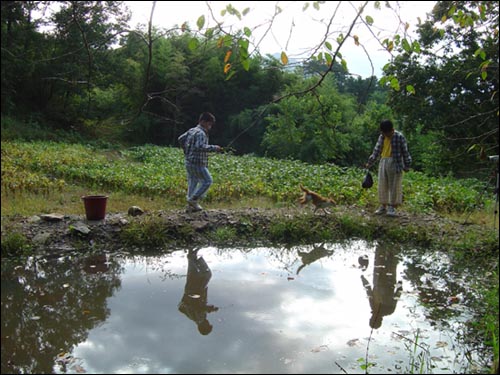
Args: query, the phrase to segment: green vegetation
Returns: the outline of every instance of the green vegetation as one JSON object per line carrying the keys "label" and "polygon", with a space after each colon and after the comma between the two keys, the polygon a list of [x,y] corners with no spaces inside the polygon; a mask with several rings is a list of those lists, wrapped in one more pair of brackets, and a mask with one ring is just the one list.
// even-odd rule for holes
{"label": "green vegetation", "polygon": [[[487,157],[498,154],[498,55],[498,3],[489,1],[437,2],[430,16],[417,25],[405,24],[404,33],[380,37],[379,43],[387,49],[391,62],[384,67],[383,77],[359,77],[348,69],[350,62],[344,59],[342,43],[353,38],[360,49],[368,41],[355,34],[326,35],[318,41],[311,40],[311,55],[291,65],[285,55],[279,59],[261,55],[251,27],[235,30],[227,29],[223,19],[246,14],[230,6],[214,24],[202,16],[195,27],[183,23],[166,30],[130,24],[125,2],[82,2],[60,2],[54,7],[44,2],[2,2],[2,106],[2,139],[47,140],[89,142],[102,146],[112,141],[133,145],[153,144],[175,146],[178,135],[195,124],[201,111],[212,111],[218,119],[210,140],[215,144],[233,147],[237,153],[299,160],[318,164],[329,162],[348,167],[363,165],[372,149],[381,119],[391,118],[408,139],[416,170],[435,175],[467,176],[486,179],[491,170]],[[360,16],[375,38],[385,19],[380,16],[381,7],[398,13],[399,4],[369,2]],[[312,15],[325,5],[317,1],[313,7],[304,6],[304,13]],[[334,21],[347,27],[356,20],[340,19]],[[410,41],[406,30],[418,32]],[[434,53],[442,46],[444,53]]]}
{"label": "green vegetation", "polygon": [[6,255],[9,256],[18,256],[28,252],[30,248],[30,243],[22,233],[14,232],[6,232],[5,236],[3,235],[3,231],[2,229],[1,250],[2,257]]}
{"label": "green vegetation", "polygon": [[[167,244],[186,245],[191,241],[195,230],[190,226],[183,226],[179,227],[174,230],[169,229],[163,225],[161,219],[149,216],[145,216],[139,220],[131,223],[124,228],[121,235],[124,245],[131,246],[136,246],[141,248],[160,248]],[[148,245],[145,247],[144,244]]]}
{"label": "green vegetation", "polygon": [[[99,150],[94,147],[75,144],[48,142],[2,142],[2,195],[15,197],[21,193],[47,194],[63,192],[68,184],[83,186],[89,194],[106,193],[122,193],[139,195],[153,199],[167,198],[173,205],[183,205],[186,185],[182,151],[178,148],[145,145],[122,150]],[[376,205],[376,185],[370,189],[361,189],[362,169],[338,167],[332,164],[313,165],[299,161],[264,158],[249,155],[235,156],[228,154],[218,154],[211,158],[211,171],[215,181],[206,198],[206,202],[225,203],[245,199],[261,198],[284,205],[295,205],[299,195],[298,186],[302,184],[326,196],[330,196],[341,205],[357,205],[371,207]],[[450,177],[431,177],[419,172],[410,172],[405,175],[405,210],[416,213],[434,212],[460,214],[492,207],[494,197],[490,195],[479,198],[485,182],[474,179],[457,180]]]}
{"label": "green vegetation", "polygon": [[[457,260],[484,261],[489,270],[498,264],[498,231],[498,216],[494,216],[495,164],[487,157],[499,154],[498,141],[498,1],[438,1],[430,15],[416,26],[417,36],[409,40],[412,25],[406,24],[403,32],[378,41],[392,56],[381,77],[360,78],[348,71],[349,62],[342,57],[343,43],[351,38],[363,49],[365,41],[355,34],[327,35],[321,41],[311,41],[311,55],[292,67],[284,51],[280,59],[260,55],[252,29],[225,30],[224,16],[240,18],[246,14],[229,5],[212,28],[201,16],[195,27],[186,24],[166,30],[138,25],[132,29],[124,2],[61,2],[53,9],[50,2],[1,2],[2,83],[1,87],[2,181],[2,254],[21,254],[29,250],[28,240],[8,224],[12,218],[52,212],[82,214],[82,194],[109,194],[108,211],[125,212],[130,205],[138,205],[149,212],[182,208],[186,187],[182,155],[175,142],[179,134],[196,123],[199,112],[210,110],[217,116],[217,124],[210,136],[211,143],[233,148],[238,155],[218,154],[210,159],[214,183],[205,201],[208,208],[232,208],[256,207],[293,209],[297,204],[299,183],[338,201],[334,221],[311,215],[292,217],[284,215],[263,228],[248,222],[217,229],[210,234],[211,242],[222,243],[242,238],[298,242],[339,237],[386,238],[432,248],[441,247],[451,252]],[[404,177],[404,210],[415,216],[424,215],[430,222],[414,221],[402,226],[380,224],[355,213],[376,208],[376,187],[366,190],[360,188],[364,165],[378,135],[378,123],[385,118],[394,119],[397,129],[405,133],[413,159],[413,170]],[[156,218],[147,216],[128,225],[121,239],[128,244],[160,246],[195,236],[190,226],[172,229]],[[491,301],[498,295],[498,277],[485,292],[485,299],[496,320],[481,319],[480,325],[498,357],[498,306]],[[375,37],[384,17],[378,17],[381,2],[369,2],[359,15]],[[319,11],[323,5],[316,1],[305,13]],[[349,20],[337,20],[334,13],[331,19],[349,29]],[[388,2],[386,7],[398,12],[398,5]]]}
{"label": "green vegetation", "polygon": [[[419,172],[409,172],[404,179],[405,203],[403,209],[415,216],[415,221],[400,225],[391,222],[383,224],[362,216],[362,210],[374,210],[377,201],[376,185],[370,189],[361,189],[363,170],[326,164],[317,165],[296,161],[224,154],[213,155],[210,162],[214,183],[206,199],[207,208],[256,207],[274,208],[282,214],[275,215],[264,225],[255,225],[248,218],[205,232],[209,243],[221,245],[267,241],[275,243],[307,243],[356,237],[370,239],[387,238],[393,241],[449,251],[464,262],[482,262],[487,270],[498,264],[498,232],[493,230],[492,211],[494,195],[480,195],[484,189],[484,182],[472,179],[458,181],[450,177],[431,177]],[[148,145],[126,149],[100,148],[89,145],[49,142],[3,141],[2,148],[2,255],[22,254],[29,249],[30,242],[9,225],[19,219],[20,205],[24,216],[53,212],[83,214],[81,196],[86,193],[110,195],[108,210],[126,212],[129,205],[142,204],[150,214],[135,219],[122,229],[121,240],[126,246],[141,248],[190,245],[197,234],[191,225],[169,226],[154,212],[184,207],[186,182],[181,149]],[[498,296],[498,278],[492,276],[490,286],[485,286],[485,314],[478,321],[476,329],[483,333],[486,344],[494,348],[498,348],[498,324],[494,314],[498,309],[493,296]],[[313,214],[310,210],[297,215],[286,214],[298,211],[299,183],[332,197],[338,202],[332,215]],[[451,220],[439,220],[446,217],[474,220],[467,228]],[[419,215],[437,218],[429,223],[417,219]]]}

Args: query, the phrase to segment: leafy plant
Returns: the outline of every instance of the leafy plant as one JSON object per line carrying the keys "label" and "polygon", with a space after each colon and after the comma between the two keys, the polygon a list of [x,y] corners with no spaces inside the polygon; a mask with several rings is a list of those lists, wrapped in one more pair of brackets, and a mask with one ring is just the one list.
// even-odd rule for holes
{"label": "leafy plant", "polygon": [[[182,151],[178,148],[163,147],[148,145],[121,150],[100,150],[92,146],[50,142],[2,142],[2,192],[16,194],[25,191],[61,191],[69,183],[80,184],[94,190],[117,191],[151,197],[168,196],[170,200],[183,204],[187,186]],[[205,198],[209,201],[226,202],[256,198],[263,198],[285,206],[294,205],[300,195],[299,183],[325,196],[329,196],[344,206],[351,205],[376,206],[376,180],[373,188],[368,191],[361,188],[361,181],[364,174],[361,169],[342,167],[328,163],[316,165],[294,160],[278,160],[247,155],[243,156],[223,154],[211,157],[210,168],[215,182]],[[416,171],[405,174],[404,187],[404,206],[408,211],[424,213],[433,211],[462,213],[477,209],[479,191],[484,188],[484,183],[475,179],[455,179],[451,177],[432,177]],[[484,196],[485,207],[493,198]]]}
{"label": "leafy plant", "polygon": [[10,232],[5,235],[2,235],[1,242],[1,250],[2,256],[8,256],[23,255],[30,247],[29,242],[25,236],[21,233],[17,232]]}

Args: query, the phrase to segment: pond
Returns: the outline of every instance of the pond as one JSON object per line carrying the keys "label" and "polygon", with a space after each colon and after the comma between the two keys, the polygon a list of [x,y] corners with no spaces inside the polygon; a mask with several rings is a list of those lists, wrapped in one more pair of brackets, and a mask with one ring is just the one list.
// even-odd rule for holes
{"label": "pond", "polygon": [[482,277],[481,270],[454,272],[446,254],[400,249],[397,245],[353,240],[339,245],[329,243],[287,248],[204,248],[152,255],[135,255],[125,252],[33,258],[22,264],[2,260],[2,373],[317,373],[466,373],[476,370],[481,358],[462,342],[463,324],[473,316],[465,302],[474,297],[472,282]]}

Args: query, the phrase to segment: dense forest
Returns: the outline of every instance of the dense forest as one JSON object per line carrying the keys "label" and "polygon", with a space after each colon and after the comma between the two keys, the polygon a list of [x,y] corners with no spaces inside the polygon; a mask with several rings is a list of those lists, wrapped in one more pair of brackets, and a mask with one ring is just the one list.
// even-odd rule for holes
{"label": "dense forest", "polygon": [[[252,49],[252,30],[228,31],[220,24],[208,29],[202,16],[195,25],[183,24],[167,29],[154,28],[151,24],[130,28],[130,12],[124,1],[2,1],[1,6],[2,79],[1,90],[2,139],[45,139],[133,145],[149,144],[175,146],[178,135],[195,124],[200,111],[211,111],[218,117],[210,141],[232,149],[237,154],[249,154],[318,163],[328,162],[343,166],[363,166],[376,140],[380,119],[391,118],[408,139],[416,170],[435,175],[487,178],[493,168],[489,156],[498,155],[498,3],[487,1],[438,1],[430,15],[417,26],[418,37],[412,39],[404,33],[379,41],[394,57],[385,67],[383,77],[362,78],[351,74],[341,53],[344,40],[357,35],[326,35],[323,41],[310,41],[316,48],[309,58],[292,65],[284,52],[279,59]],[[371,26],[374,19],[366,14],[381,6],[379,2],[367,2],[361,7],[355,21]],[[229,5],[225,12],[241,17],[240,11]],[[391,7],[391,1],[382,6]]]}

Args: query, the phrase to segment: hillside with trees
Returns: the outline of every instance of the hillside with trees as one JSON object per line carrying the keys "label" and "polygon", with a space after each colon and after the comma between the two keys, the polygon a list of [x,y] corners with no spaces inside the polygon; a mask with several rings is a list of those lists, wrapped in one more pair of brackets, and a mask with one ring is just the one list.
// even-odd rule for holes
{"label": "hillside with trees", "polygon": [[[24,2],[2,1],[2,139],[67,138],[105,143],[175,145],[177,136],[195,123],[199,113],[206,110],[216,114],[218,122],[211,139],[215,143],[231,147],[238,154],[248,153],[317,163],[330,162],[343,166],[361,166],[371,151],[381,118],[392,118],[408,138],[416,169],[430,174],[486,178],[492,170],[486,156],[498,155],[498,4],[494,2],[437,2],[432,14],[418,26],[418,37],[414,41],[405,32],[379,42],[394,56],[382,77],[363,78],[351,75],[341,53],[344,40],[357,35],[325,36],[309,58],[294,66],[288,66],[286,53],[278,59],[251,49],[251,29],[229,33],[221,24],[208,29],[202,17],[193,25],[183,24],[167,29],[156,29],[151,24],[133,29],[129,26],[130,14],[125,2]],[[364,22],[367,27],[373,26],[380,3],[362,5],[353,22]],[[244,13],[229,5],[226,12],[240,17]]]}
{"label": "hillside with trees", "polygon": [[[473,326],[479,345],[491,352],[491,373],[498,373],[498,188],[498,46],[499,4],[491,1],[437,1],[430,15],[415,26],[400,18],[400,2],[332,2],[338,7],[331,13],[324,11],[326,2],[304,2],[302,11],[321,16],[327,30],[320,40],[312,40],[308,55],[298,61],[283,51],[276,55],[262,54],[252,28],[231,29],[223,21],[229,16],[244,21],[249,9],[237,9],[229,3],[220,14],[211,13],[211,23],[202,14],[194,25],[181,22],[166,29],[152,26],[156,3],[151,1],[151,19],[147,25],[131,26],[131,13],[124,1],[1,1],[2,256],[25,256],[35,242],[48,251],[70,239],[79,250],[101,246],[151,246],[234,243],[241,238],[292,244],[355,238],[383,239],[449,252],[452,262],[483,265],[488,282],[481,286],[481,305]],[[412,170],[405,177],[403,214],[394,220],[371,215],[377,204],[376,189],[361,189],[364,167],[379,134],[379,122],[391,118],[407,139],[413,160]],[[200,112],[212,111],[217,119],[209,140],[228,151],[210,159],[215,182],[206,199],[208,215],[195,222],[185,211],[185,168],[176,137],[196,124]],[[366,44],[374,41],[389,54],[382,76],[361,77],[350,71],[348,59],[343,57],[347,40],[367,53]],[[82,211],[81,196],[90,193],[114,195],[108,207],[115,221],[100,221],[87,244],[74,230]],[[308,187],[338,202],[332,215],[309,213],[297,204],[298,186],[306,181]],[[381,9],[394,12],[400,25],[392,35],[380,35]],[[56,225],[36,220],[34,216],[58,211],[64,219]],[[269,27],[283,13],[278,2],[273,15],[260,26]],[[147,214],[131,218],[127,213],[130,206],[141,206]],[[363,27],[373,38],[365,41],[354,31]],[[342,16],[343,6],[355,11],[351,18]],[[44,233],[47,226],[56,230],[51,234]]]}

